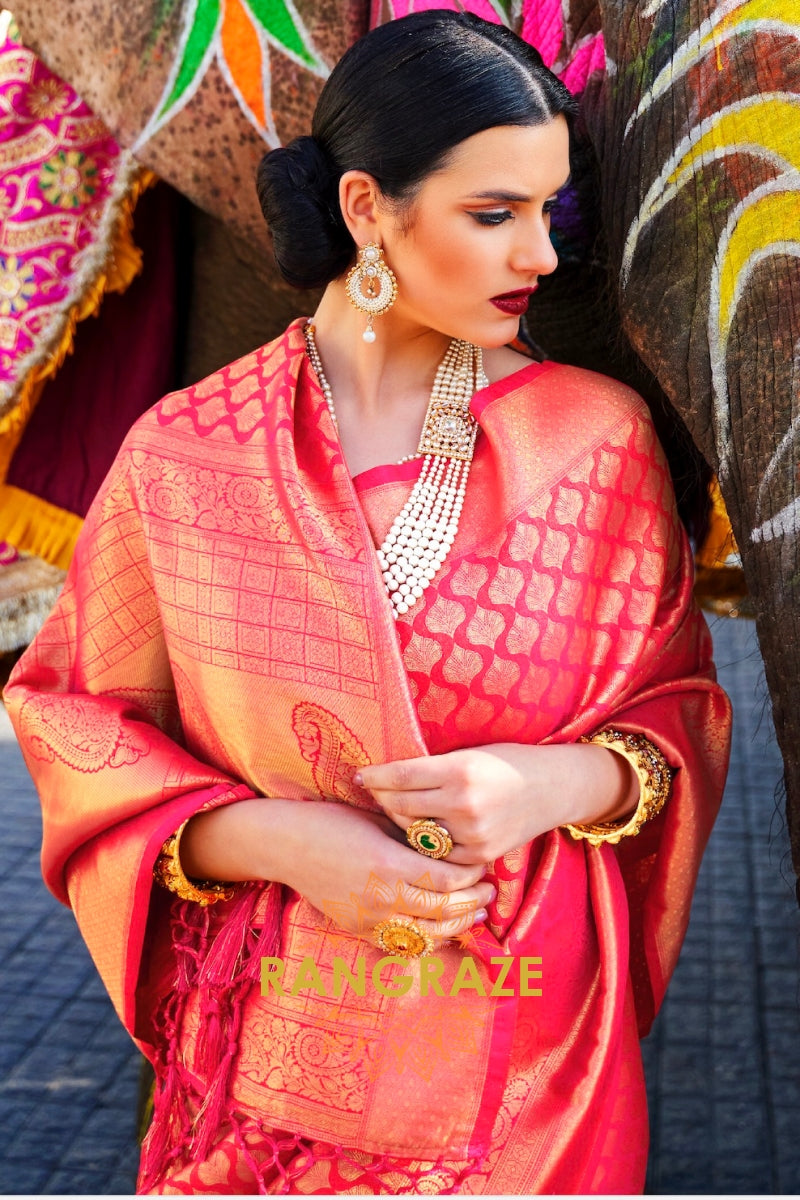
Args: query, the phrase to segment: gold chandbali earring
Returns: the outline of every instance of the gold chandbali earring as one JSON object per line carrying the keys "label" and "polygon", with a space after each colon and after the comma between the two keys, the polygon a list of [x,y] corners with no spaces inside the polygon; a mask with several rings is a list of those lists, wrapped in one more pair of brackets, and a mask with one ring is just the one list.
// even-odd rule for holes
{"label": "gold chandbali earring", "polygon": [[[423,466],[409,498],[376,554],[395,618],[409,611],[423,594],[441,567],[456,538],[478,427],[468,407],[474,392],[488,385],[480,348],[463,341],[453,339],[436,373],[416,455],[423,457]],[[323,370],[311,323],[305,326],[307,352],[334,422],[336,418],[332,392]]]}
{"label": "gold chandbali earring", "polygon": [[383,259],[383,251],[376,243],[372,242],[359,249],[357,263],[346,276],[346,288],[349,299],[356,309],[367,314],[367,325],[362,335],[364,342],[371,343],[377,339],[373,326],[374,317],[384,314],[395,302],[397,295],[397,284],[395,276]]}

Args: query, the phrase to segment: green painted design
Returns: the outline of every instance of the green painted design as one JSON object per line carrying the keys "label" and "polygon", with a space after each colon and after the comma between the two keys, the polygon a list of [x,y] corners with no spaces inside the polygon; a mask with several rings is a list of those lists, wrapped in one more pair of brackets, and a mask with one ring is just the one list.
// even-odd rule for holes
{"label": "green painted design", "polygon": [[434,850],[437,848],[437,843],[429,834],[422,834],[419,839],[420,843],[425,849]]}
{"label": "green painted design", "polygon": [[161,107],[158,116],[160,121],[173,109],[202,74],[206,64],[206,60],[220,24],[220,0],[196,0],[196,7],[183,43],[180,64],[171,91]]}
{"label": "green painted design", "polygon": [[298,59],[311,68],[316,69],[322,65],[319,59],[307,43],[303,33],[301,22],[292,5],[284,0],[244,0],[254,19],[264,30],[268,40],[285,52]]}

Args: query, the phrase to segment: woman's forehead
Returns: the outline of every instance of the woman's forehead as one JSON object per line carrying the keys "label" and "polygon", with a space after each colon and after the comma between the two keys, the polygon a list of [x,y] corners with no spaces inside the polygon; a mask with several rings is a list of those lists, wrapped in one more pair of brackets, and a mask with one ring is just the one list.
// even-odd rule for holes
{"label": "woman's forehead", "polygon": [[565,119],[559,116],[544,124],[529,126],[497,126],[482,131],[466,139],[454,147],[440,169],[432,174],[428,181],[437,190],[447,189],[472,194],[510,192],[531,198],[556,191],[566,183],[569,176],[569,133]]}

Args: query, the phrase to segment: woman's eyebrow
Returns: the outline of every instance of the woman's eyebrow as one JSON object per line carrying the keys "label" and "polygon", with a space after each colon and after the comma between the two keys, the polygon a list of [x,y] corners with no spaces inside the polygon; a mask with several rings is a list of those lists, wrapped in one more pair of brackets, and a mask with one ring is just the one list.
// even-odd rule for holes
{"label": "woman's eyebrow", "polygon": [[469,199],[476,199],[493,200],[507,202],[530,202],[531,197],[527,195],[501,190],[493,191],[489,191],[473,193],[468,196]]}
{"label": "woman's eyebrow", "polygon": [[[533,198],[529,195],[503,190],[488,190],[469,194],[468,199],[489,200],[510,203],[529,203]],[[569,185],[571,181],[571,174],[565,180],[558,188],[554,189],[554,195],[561,191]]]}

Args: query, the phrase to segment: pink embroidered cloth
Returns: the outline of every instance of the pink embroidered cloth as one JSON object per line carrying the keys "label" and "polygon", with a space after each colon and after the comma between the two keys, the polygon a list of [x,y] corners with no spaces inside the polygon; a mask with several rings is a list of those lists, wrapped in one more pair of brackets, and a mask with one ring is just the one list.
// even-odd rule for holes
{"label": "pink embroidered cloth", "polygon": [[37,56],[21,44],[12,23],[0,16],[0,417],[12,408],[16,396],[30,369],[60,347],[70,311],[92,283],[107,254],[108,223],[117,190],[122,151],[107,129],[69,85],[49,71]]}

